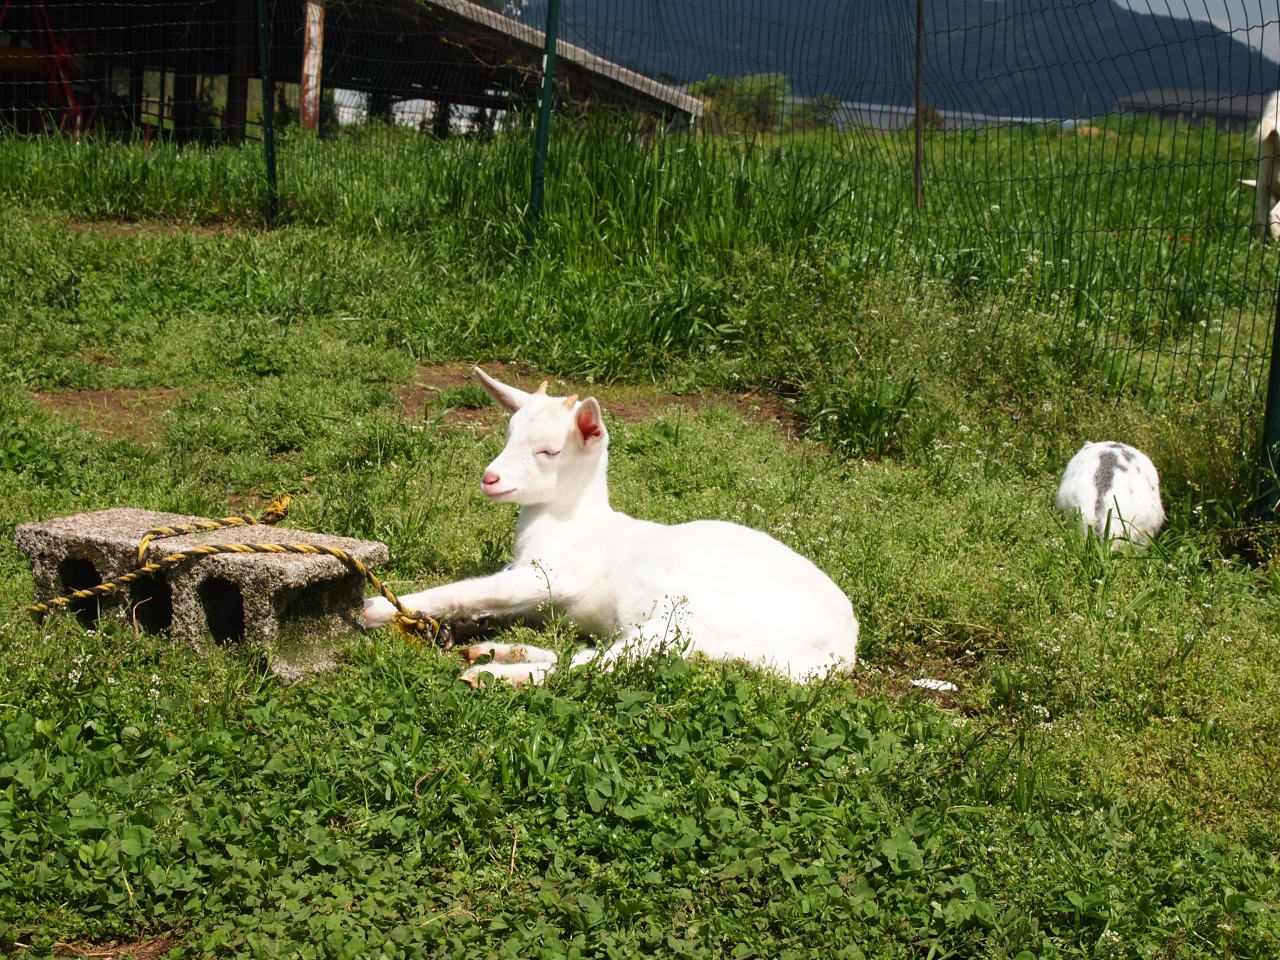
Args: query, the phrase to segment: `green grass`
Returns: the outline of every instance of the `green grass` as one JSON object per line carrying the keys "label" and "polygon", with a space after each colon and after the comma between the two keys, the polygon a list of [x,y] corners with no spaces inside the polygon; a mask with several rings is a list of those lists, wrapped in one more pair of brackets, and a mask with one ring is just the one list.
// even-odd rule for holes
{"label": "green grass", "polygon": [[[834,225],[752,221],[678,241],[681,211],[661,209],[646,258],[632,212],[585,244],[554,235],[587,228],[560,209],[545,253],[529,261],[488,240],[519,222],[460,218],[402,229],[315,217],[274,231],[68,224],[66,216],[107,216],[23,153],[55,147],[1,142],[0,163],[30,163],[0,224],[0,728],[0,949],[32,957],[74,938],[92,941],[174,932],[185,956],[993,957],[1274,957],[1280,939],[1277,832],[1278,579],[1262,531],[1247,524],[1260,415],[1251,389],[1205,399],[1117,387],[1111,361],[1061,347],[1061,311],[1037,271],[873,271]],[[502,437],[443,426],[438,408],[476,405],[474,390],[447,391],[428,412],[403,410],[394,392],[421,362],[517,359],[544,375],[690,390],[770,387],[791,400],[810,437],[791,443],[723,406],[611,424],[614,504],[655,521],[726,518],[766,530],[820,563],[850,596],[864,628],[856,677],[803,689],[744,667],[655,656],[607,674],[567,670],[542,689],[471,691],[457,683],[458,663],[380,632],[350,641],[336,670],[295,686],[280,685],[251,650],[215,647],[206,657],[115,623],[90,634],[65,617],[34,627],[19,607],[31,596],[30,570],[11,540],[17,523],[121,504],[217,516],[248,498],[295,493],[294,526],[387,542],[397,591],[496,570],[510,555],[516,513],[483,502],[475,481]],[[1109,554],[1050,511],[1057,474],[1082,441],[1119,438],[1145,449],[1160,468],[1171,522],[1149,551]],[[164,386],[180,389],[155,446],[104,440],[37,404],[33,391]],[[490,148],[462,144],[431,160],[466,189],[485,180],[458,160]],[[782,189],[787,146],[765,145],[740,162],[776,164],[759,188]],[[623,187],[600,180],[616,155],[582,169],[599,213]],[[961,692],[940,706],[905,683],[922,675],[954,680]],[[226,220],[140,205],[115,215]],[[567,650],[573,638],[554,623],[536,641]],[[788,611],[760,610],[785,636]],[[236,163],[219,151],[192,163]]]}
{"label": "green grass", "polygon": [[[629,328],[664,314],[672,327],[651,334],[677,348],[734,323],[722,308],[724,287],[738,280],[741,258],[766,249],[773,258],[807,259],[813,242],[845,251],[850,272],[890,271],[945,280],[965,297],[1020,281],[1054,314],[1058,346],[1104,363],[1111,382],[1198,396],[1257,390],[1272,318],[1278,267],[1274,252],[1250,237],[1254,195],[1236,181],[1253,174],[1252,149],[1241,135],[1132,117],[1097,122],[1106,135],[1083,137],[1048,126],[930,134],[926,146],[926,204],[914,212],[910,134],[821,131],[743,141],[611,127],[602,119],[560,124],[550,154],[548,202],[538,240],[543,255],[580,273],[598,294],[612,286],[596,275],[625,274]],[[487,271],[518,270],[526,247],[523,220],[531,161],[529,137],[518,128],[487,142],[435,139],[376,125],[327,141],[287,130],[280,147],[282,222],[334,227],[352,237],[412,237],[446,253],[450,264],[482,264]],[[0,137],[0,190],[23,205],[35,204],[83,219],[158,219],[176,223],[261,226],[268,204],[260,149],[199,149]]]}

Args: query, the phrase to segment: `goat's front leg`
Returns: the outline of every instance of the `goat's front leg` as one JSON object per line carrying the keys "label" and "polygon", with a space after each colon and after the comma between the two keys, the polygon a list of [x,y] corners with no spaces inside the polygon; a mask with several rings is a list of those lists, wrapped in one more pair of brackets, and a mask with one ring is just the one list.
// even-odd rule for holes
{"label": "goat's front leg", "polygon": [[[490,576],[460,581],[399,598],[406,609],[417,611],[437,619],[448,620],[471,616],[514,616],[533,612],[541,602],[554,601],[554,594],[549,590],[547,578],[540,570],[530,565],[505,570]],[[392,621],[396,612],[392,604],[381,596],[365,600],[362,613],[366,630],[382,626]]]}
{"label": "goat's front leg", "polygon": [[1255,236],[1262,237],[1269,231],[1276,236],[1273,208],[1280,198],[1275,196],[1274,189],[1275,168],[1278,149],[1278,134],[1272,133],[1259,141],[1258,169],[1255,190],[1256,211],[1254,229]]}

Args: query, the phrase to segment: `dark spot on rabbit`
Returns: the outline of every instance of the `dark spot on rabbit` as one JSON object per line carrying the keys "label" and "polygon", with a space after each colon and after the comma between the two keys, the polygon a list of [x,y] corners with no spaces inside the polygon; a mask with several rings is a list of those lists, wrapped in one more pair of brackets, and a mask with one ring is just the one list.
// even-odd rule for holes
{"label": "dark spot on rabbit", "polygon": [[[1112,447],[1124,460],[1126,465],[1133,462],[1135,458],[1136,451],[1132,448],[1120,443],[1113,443]],[[1120,467],[1123,472],[1127,467]]]}
{"label": "dark spot on rabbit", "polygon": [[1096,490],[1095,516],[1101,519],[1104,515],[1104,509],[1114,482],[1115,473],[1128,469],[1120,465],[1119,459],[1114,451],[1108,450],[1100,454],[1098,466],[1094,476],[1094,482]]}

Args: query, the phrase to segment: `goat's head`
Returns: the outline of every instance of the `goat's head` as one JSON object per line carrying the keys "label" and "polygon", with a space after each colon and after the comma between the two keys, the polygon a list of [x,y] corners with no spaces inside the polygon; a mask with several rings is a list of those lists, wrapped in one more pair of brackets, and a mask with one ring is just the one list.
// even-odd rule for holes
{"label": "goat's head", "polygon": [[607,452],[608,438],[598,402],[591,396],[579,402],[576,395],[566,398],[547,397],[545,382],[532,394],[498,382],[476,367],[473,372],[485,389],[511,416],[505,449],[485,470],[481,488],[486,497],[496,502],[510,502],[525,505],[565,502],[577,498],[596,475]]}

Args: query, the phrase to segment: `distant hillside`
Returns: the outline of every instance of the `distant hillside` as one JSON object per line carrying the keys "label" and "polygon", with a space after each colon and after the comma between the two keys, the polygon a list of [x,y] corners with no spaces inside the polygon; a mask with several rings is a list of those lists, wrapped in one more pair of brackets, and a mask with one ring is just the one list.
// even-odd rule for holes
{"label": "distant hillside", "polygon": [[[1275,88],[1280,81],[1280,66],[1206,22],[1137,13],[1107,0],[926,0],[926,98],[939,108],[1045,116],[1087,115],[1110,111],[1118,98],[1144,89],[1170,87],[1253,94]],[[908,104],[913,98],[915,3],[905,0],[564,0],[561,36],[648,75],[692,81],[714,74],[730,77],[767,72],[784,73],[800,96],[832,94],[843,100]],[[521,19],[540,26],[545,16],[545,0],[526,6]]]}

